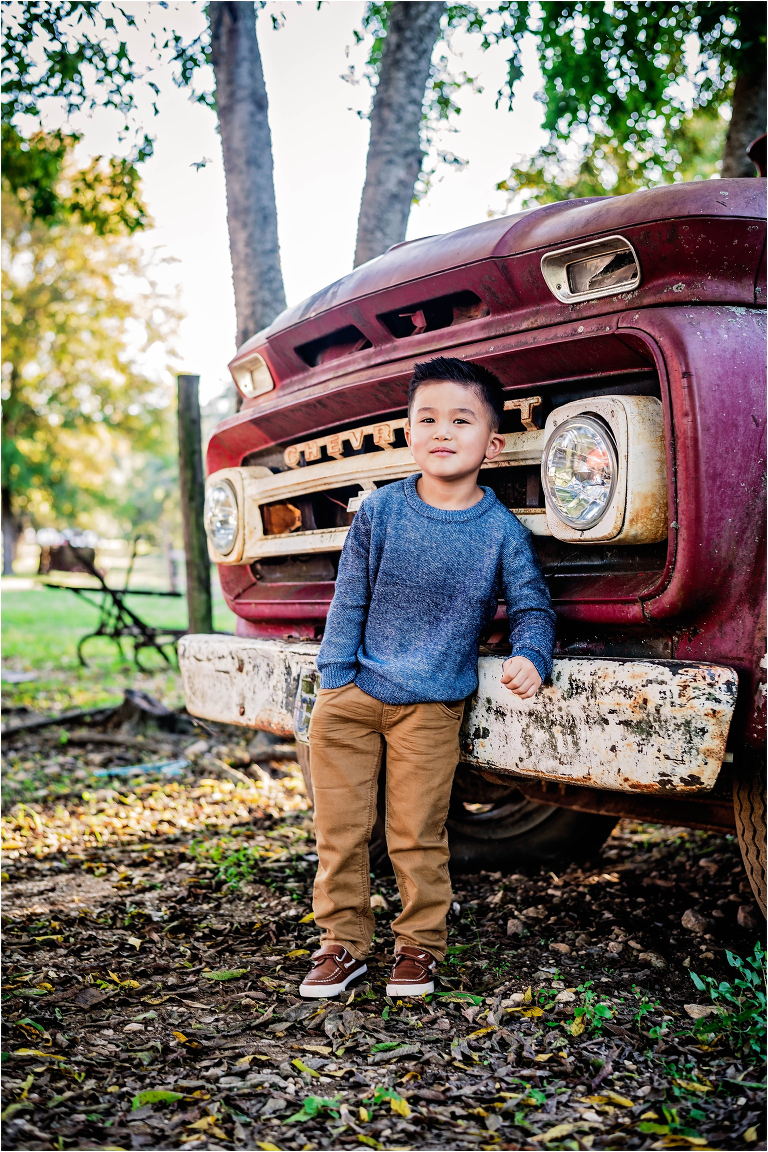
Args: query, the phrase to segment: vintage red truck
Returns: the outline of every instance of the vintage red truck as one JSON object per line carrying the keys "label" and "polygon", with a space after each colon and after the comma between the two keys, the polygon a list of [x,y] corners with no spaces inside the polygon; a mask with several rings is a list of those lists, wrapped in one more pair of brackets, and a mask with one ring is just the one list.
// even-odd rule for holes
{"label": "vintage red truck", "polygon": [[[306,728],[317,680],[315,662],[344,539],[356,509],[371,490],[416,471],[402,432],[412,364],[440,354],[472,359],[492,369],[506,385],[505,452],[479,476],[533,533],[559,622],[553,676],[532,701],[519,701],[498,684],[507,639],[503,604],[480,646],[478,690],[467,707],[449,826],[454,867],[507,869],[582,855],[600,844],[619,817],[737,832],[754,892],[765,908],[765,179],[681,183],[622,196],[563,202],[396,246],[278,317],[240,349],[229,367],[243,398],[241,410],[218,426],[207,448],[206,530],[226,601],[237,617],[235,635],[187,635],[178,646],[188,710],[196,716],[297,737],[303,767],[307,766]],[[608,482],[593,490],[595,460]]]}

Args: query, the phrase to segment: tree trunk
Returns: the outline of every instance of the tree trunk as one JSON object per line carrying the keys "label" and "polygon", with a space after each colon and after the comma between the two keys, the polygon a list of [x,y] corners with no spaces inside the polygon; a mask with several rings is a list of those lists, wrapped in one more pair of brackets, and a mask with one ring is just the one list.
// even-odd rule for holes
{"label": "tree trunk", "polygon": [[178,391],[179,481],[186,564],[187,601],[189,633],[213,633],[210,566],[204,520],[205,483],[202,457],[201,424],[199,401],[199,376],[183,374],[177,377]]}
{"label": "tree trunk", "polygon": [[756,176],[755,166],[746,153],[749,144],[766,131],[766,66],[765,49],[761,41],[761,29],[765,26],[764,5],[756,3],[740,5],[742,12],[738,36],[751,45],[740,62],[735,82],[732,106],[732,112],[723,155],[722,178]]}
{"label": "tree trunk", "polygon": [[404,241],[415,184],[423,159],[420,134],[424,94],[430,71],[431,58],[445,4],[439,0],[396,0],[391,5],[372,112],[366,175],[359,218],[355,262],[357,266],[379,255],[392,245]]}
{"label": "tree trunk", "polygon": [[216,85],[215,94],[224,160],[229,236],[235,298],[238,347],[272,321],[286,307],[280,260],[267,97],[256,31],[256,14],[252,0],[214,1],[209,4],[211,53]]}
{"label": "tree trunk", "polygon": [[3,575],[13,575],[13,565],[19,533],[19,525],[12,509],[11,491],[9,487],[2,486],[2,535],[3,557],[2,571]]}

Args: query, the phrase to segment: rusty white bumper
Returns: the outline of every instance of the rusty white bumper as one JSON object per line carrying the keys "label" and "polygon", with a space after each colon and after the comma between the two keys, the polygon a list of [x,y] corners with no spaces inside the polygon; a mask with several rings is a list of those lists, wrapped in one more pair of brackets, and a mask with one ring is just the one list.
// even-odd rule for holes
{"label": "rusty white bumper", "polygon": [[[621,791],[682,793],[708,791],[714,785],[725,754],[725,744],[738,690],[735,671],[716,665],[649,660],[556,658],[552,679],[531,701],[521,701],[500,685],[501,657],[482,657],[478,664],[479,691],[469,700],[461,735],[463,761],[496,772]],[[187,635],[179,641],[179,659],[188,711],[201,718],[267,730],[279,734],[304,736],[316,679],[317,643],[248,639],[211,635]]]}

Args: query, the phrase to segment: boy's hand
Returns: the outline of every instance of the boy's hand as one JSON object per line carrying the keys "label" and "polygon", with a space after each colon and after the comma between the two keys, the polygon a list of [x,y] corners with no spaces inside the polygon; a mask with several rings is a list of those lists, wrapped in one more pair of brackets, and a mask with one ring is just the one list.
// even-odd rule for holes
{"label": "boy's hand", "polygon": [[542,683],[542,679],[535,666],[530,660],[522,656],[516,656],[508,659],[503,663],[502,670],[501,683],[509,690],[523,699],[528,699],[534,696]]}

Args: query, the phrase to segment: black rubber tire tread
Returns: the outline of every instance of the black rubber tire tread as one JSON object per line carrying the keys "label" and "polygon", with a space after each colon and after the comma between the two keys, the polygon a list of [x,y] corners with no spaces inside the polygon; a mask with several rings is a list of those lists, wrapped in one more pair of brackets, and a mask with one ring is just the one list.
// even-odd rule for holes
{"label": "black rubber tire tread", "polygon": [[468,837],[449,828],[449,839],[451,855],[450,870],[456,874],[477,872],[483,870],[513,872],[522,867],[553,866],[582,861],[596,854],[617,823],[616,817],[580,812],[572,809],[552,808],[551,817],[530,830],[517,835],[512,832],[508,838],[489,839]]}
{"label": "black rubber tire tread", "polygon": [[766,837],[767,831],[766,808],[766,784],[765,767],[758,758],[752,765],[737,772],[734,778],[733,791],[735,821],[739,843],[746,872],[755,897],[765,917],[766,914]]}

